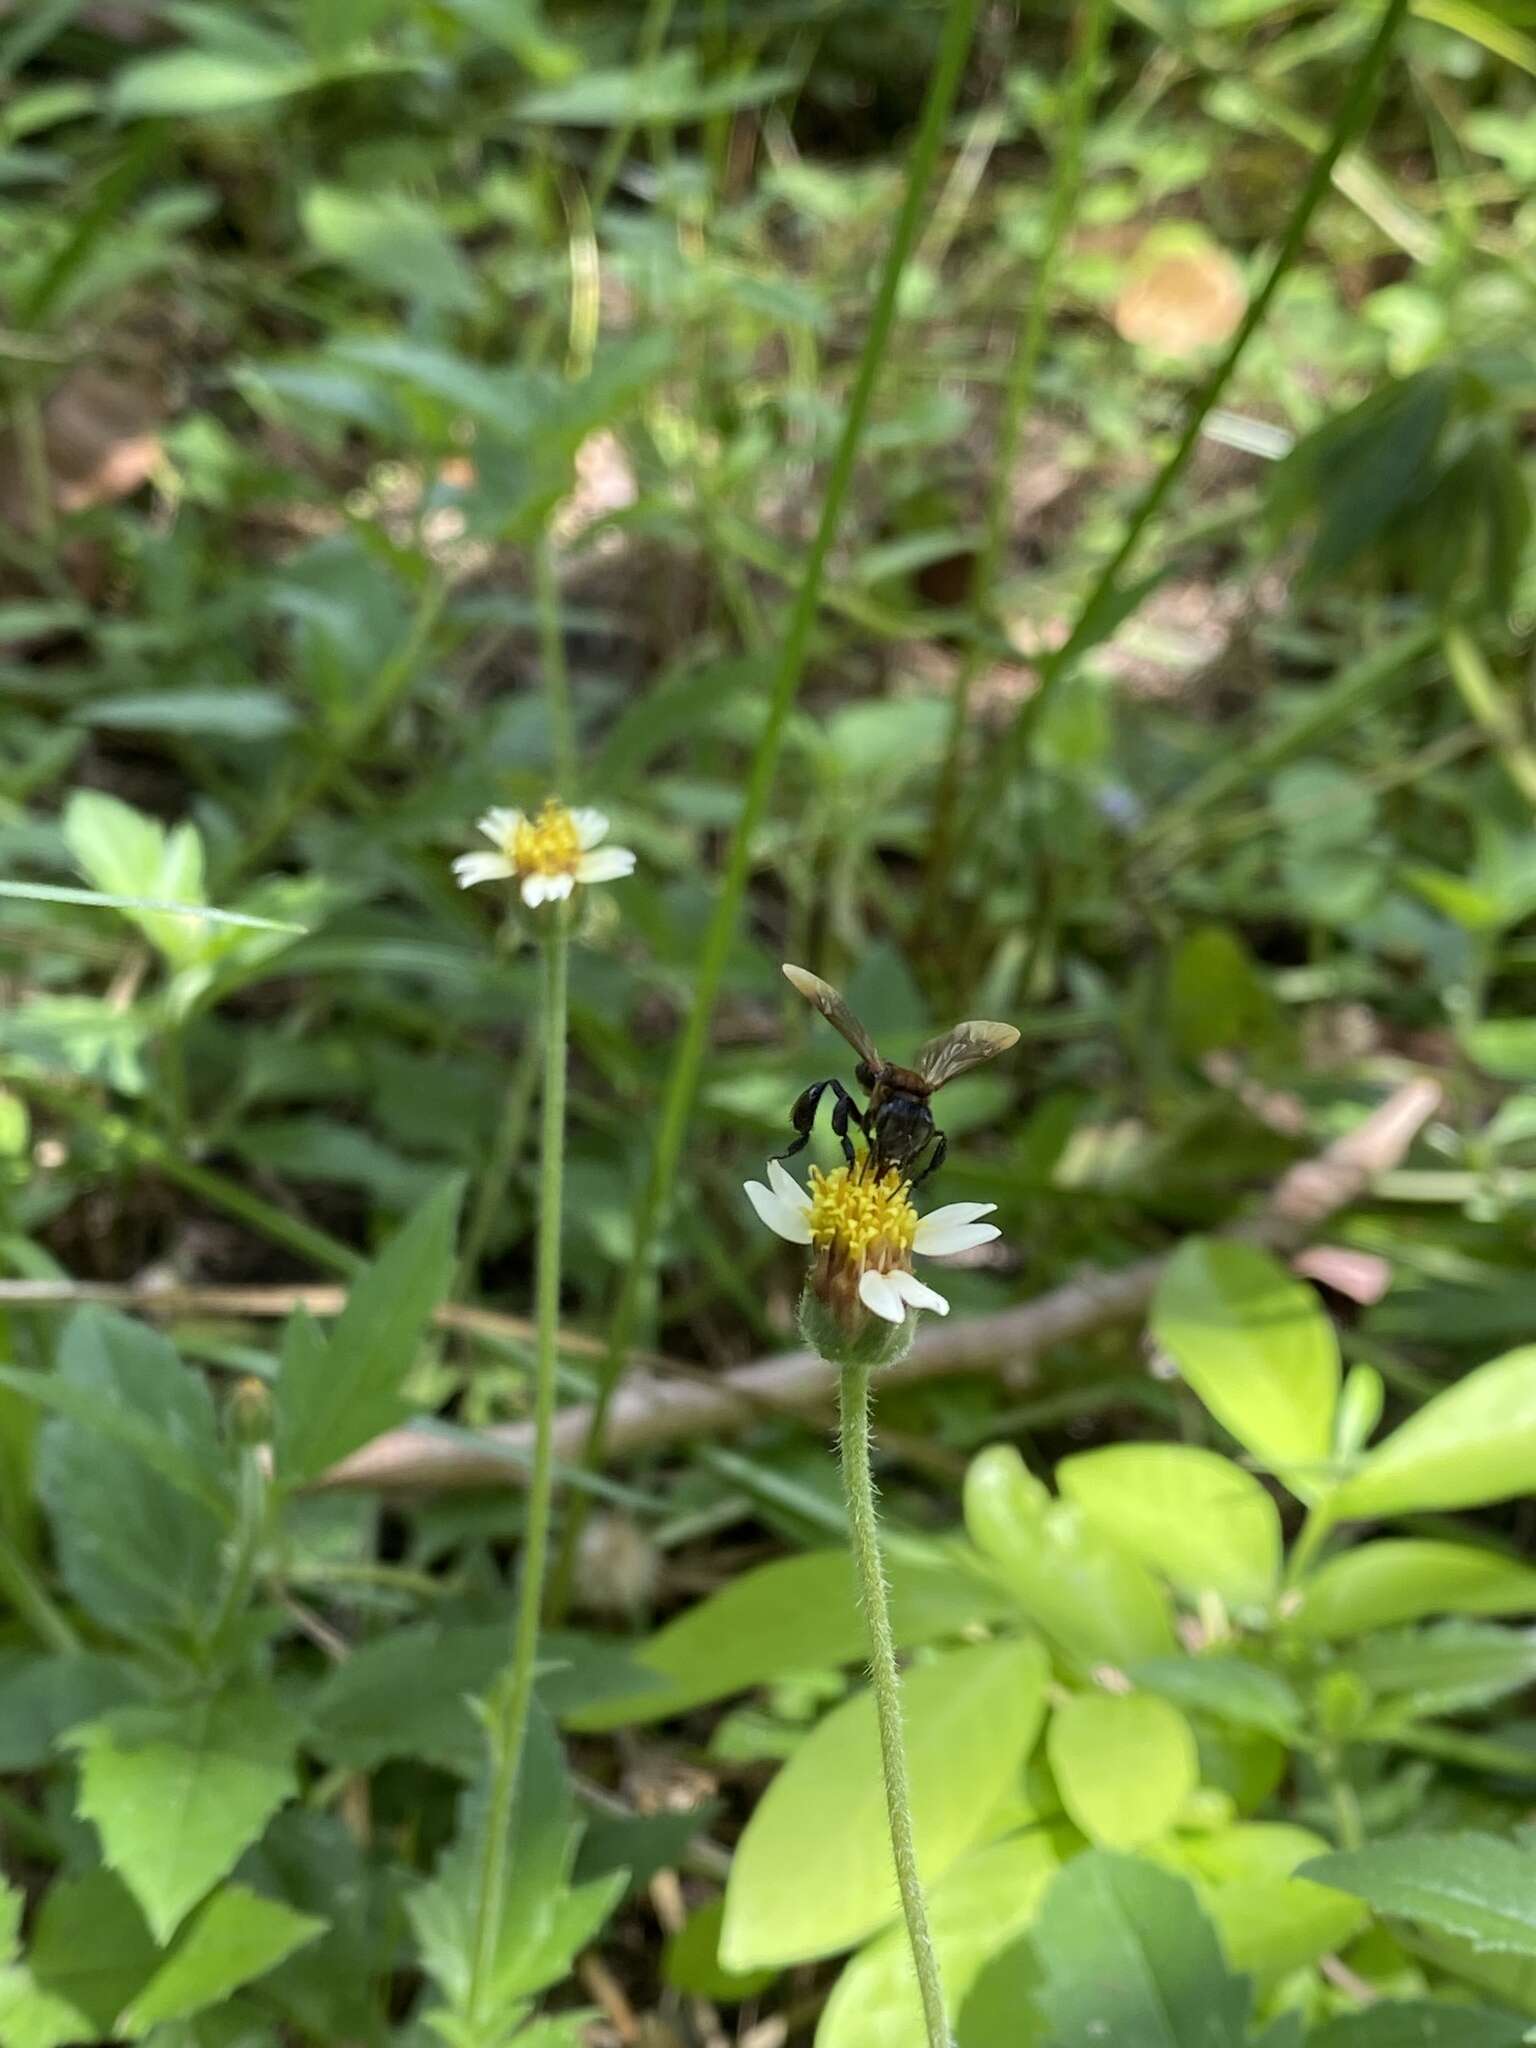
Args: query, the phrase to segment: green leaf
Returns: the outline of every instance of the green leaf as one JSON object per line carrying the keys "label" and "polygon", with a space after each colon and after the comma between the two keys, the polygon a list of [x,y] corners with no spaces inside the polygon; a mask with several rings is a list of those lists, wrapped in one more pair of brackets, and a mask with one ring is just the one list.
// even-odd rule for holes
{"label": "green leaf", "polygon": [[1183,1714],[1167,1700],[1148,1693],[1115,1694],[1097,1691],[1073,1695],[1053,1711],[1047,1733],[1047,1754],[1062,1803],[1073,1822],[1093,1842],[1112,1848],[1134,1848],[1170,1830],[1200,1780],[1195,1736]]}
{"label": "green leaf", "polygon": [[1170,964],[1167,1001],[1173,1043],[1184,1058],[1196,1063],[1220,1048],[1239,1047],[1246,1052],[1276,1035],[1279,1008],[1240,938],[1225,926],[1209,925],[1190,931],[1176,947]]}
{"label": "green leaf", "polygon": [[697,80],[692,52],[678,50],[647,67],[585,68],[570,81],[531,92],[518,101],[513,112],[519,121],[577,126],[603,126],[660,122],[693,122],[718,112],[759,104],[793,90],[800,82],[799,71],[785,69],[727,76],[704,84]]}
{"label": "green leaf", "polygon": [[1276,1822],[1246,1822],[1209,1833],[1174,1836],[1147,1850],[1148,1856],[1192,1881],[1201,1906],[1215,1927],[1225,1954],[1234,1968],[1252,1974],[1266,1990],[1326,1954],[1340,1949],[1358,1932],[1368,1916],[1354,1899],[1296,1874],[1324,1846],[1320,1837],[1305,1829]]}
{"label": "green leaf", "polygon": [[149,1979],[159,1959],[158,1946],[132,1896],[110,1871],[98,1869],[76,1878],[61,1879],[51,1887],[39,1911],[27,1959],[29,1972],[39,1990],[67,2004],[88,2023],[89,2038],[113,2036],[118,2013]]}
{"label": "green leaf", "polygon": [[117,2030],[134,2036],[159,2025],[191,2016],[221,2001],[240,1986],[267,1973],[289,1955],[325,1931],[326,1922],[233,1883],[215,1892],[193,1918],[171,1956],[125,2011]]}
{"label": "green leaf", "polygon": [[[205,901],[203,847],[195,827],[185,823],[170,830],[120,800],[101,792],[84,790],[71,795],[62,819],[62,837],[88,880],[99,890],[120,898],[141,899],[201,906]],[[127,914],[162,955],[175,966],[192,965],[210,953],[212,928],[203,919],[137,910]]]}
{"label": "green leaf", "polygon": [[1474,1949],[1536,1957],[1536,1853],[1490,1835],[1469,1832],[1396,1837],[1353,1850],[1321,1856],[1303,1866],[1304,1873],[1318,1882],[1364,1899],[1377,1912],[1411,1919],[1470,1942]]}
{"label": "green leaf", "polygon": [[1107,2043],[1137,2048],[1246,2048],[1251,1995],[1247,1980],[1233,1975],[1188,1883],[1173,1874],[1130,1858],[1096,1849],[1066,1865],[1049,1886],[1038,1919],[1034,1945],[1044,1973],[1036,2002],[1050,2024],[1051,2048],[1104,2048]]}
{"label": "green leaf", "polygon": [[1463,2004],[1382,2000],[1360,2011],[1332,2019],[1307,2034],[1307,2048],[1517,2048],[1529,2038],[1527,2019]]}
{"label": "green leaf", "polygon": [[298,1314],[289,1323],[277,1393],[277,1468],[281,1481],[291,1486],[315,1477],[380,1432],[400,1422],[408,1412],[401,1390],[431,1315],[445,1295],[451,1278],[453,1239],[462,1183],[455,1177],[427,1199],[351,1289],[347,1305],[326,1343],[311,1320]]}
{"label": "green leaf", "polygon": [[190,1910],[231,1867],[294,1788],[294,1755],[299,1725],[272,1693],[247,1684],[172,1707],[126,1706],[72,1733],[67,1741],[81,1752],[79,1812],[98,1827],[106,1863],[123,1877],[161,1943],[168,1939]]}
{"label": "green leaf", "polygon": [[1036,1999],[1043,1976],[1033,1941],[1027,1932],[1000,1948],[985,1962],[958,2011],[956,2048],[1039,2048],[1045,2037]]}
{"label": "green leaf", "polygon": [[1301,1636],[1331,1641],[1437,1613],[1492,1614],[1536,1613],[1536,1567],[1473,1546],[1435,1540],[1403,1538],[1370,1542],[1328,1560],[1303,1581],[1301,1604],[1288,1624]]}
{"label": "green leaf", "polygon": [[[570,1726],[587,1732],[672,1717],[694,1706],[773,1682],[788,1673],[838,1667],[867,1657],[867,1632],[859,1607],[853,1566],[845,1548],[782,1558],[736,1577],[658,1632],[635,1653],[636,1664],[658,1681],[633,1695],[594,1703],[567,1717]],[[975,1565],[907,1547],[887,1560],[894,1633],[900,1647],[929,1642],[1011,1614],[1015,1603]]]}
{"label": "green leaf", "polygon": [[37,1488],[51,1521],[62,1576],[72,1594],[101,1625],[126,1638],[142,1633],[180,1646],[198,1637],[224,1578],[221,1548],[226,1522],[201,1501],[166,1485],[160,1470],[97,1424],[103,1411],[132,1417],[135,1430],[156,1430],[179,1469],[203,1471],[211,1482],[227,1465],[207,1388],[158,1334],[123,1317],[85,1309],[70,1319],[62,1340],[56,1378],[85,1399],[89,1421],[57,1416],[40,1431]]}
{"label": "green leaf", "polygon": [[284,2014],[300,2038],[322,2043],[369,2042],[378,2021],[377,1988],[396,1966],[400,1955],[399,1865],[380,1858],[372,1846],[365,1849],[334,1814],[292,1804],[273,1817],[260,1842],[242,1859],[241,1876],[266,1896],[279,1898],[300,1914],[330,1922],[326,1932],[295,1951],[262,1981],[262,2001]]}
{"label": "green leaf", "polygon": [[1339,1518],[1370,1518],[1479,1505],[1536,1490],[1536,1346],[1524,1346],[1476,1370],[1424,1405],[1370,1454],[1334,1497],[1334,1511]]}
{"label": "green leaf", "polygon": [[1522,1631],[1465,1620],[1451,1620],[1427,1629],[1402,1631],[1370,1637],[1345,1653],[1336,1667],[1354,1672],[1374,1695],[1388,1699],[1395,1711],[1418,1717],[1452,1713],[1491,1703],[1536,1681],[1536,1629]]}
{"label": "green leaf", "polygon": [[1057,1489],[1118,1543],[1192,1599],[1213,1590],[1233,1607],[1266,1606],[1277,1587],[1281,1557],[1279,1509],[1260,1481],[1230,1460],[1194,1446],[1120,1444],[1066,1458],[1057,1466]]}
{"label": "green leaf", "polygon": [[305,195],[300,206],[304,231],[315,247],[369,283],[421,305],[453,311],[474,311],[481,298],[473,276],[455,244],[429,209],[401,193],[360,193],[336,186],[314,186]]}
{"label": "green leaf", "polygon": [[1171,1654],[1176,1646],[1168,1597],[1148,1571],[1071,1503],[1054,1501],[1041,1482],[1028,1472],[1015,1446],[991,1445],[972,1460],[964,1482],[964,1509],[968,1531],[977,1547],[994,1566],[1024,1614],[1074,1658],[1089,1666],[1104,1662],[1125,1665],[1139,1658]]}
{"label": "green leaf", "polygon": [[[931,1930],[950,2012],[959,2012],[986,1961],[1032,1923],[1057,1864],[1057,1857],[1044,1835],[1030,1834],[976,1848],[927,1892]],[[832,1991],[816,2033],[817,2048],[926,2048],[927,2038],[905,1925],[897,1925],[876,1938],[848,1963]],[[1018,2030],[1009,2039],[1008,2048],[1021,2048]]]}
{"label": "green leaf", "polygon": [[104,1655],[89,1653],[41,1657],[0,1655],[0,1774],[36,1770],[51,1760],[55,1743],[68,1729],[142,1696],[142,1684],[126,1664]]}
{"label": "green leaf", "polygon": [[305,61],[261,63],[211,50],[182,49],[144,59],[126,66],[118,75],[112,94],[113,109],[121,118],[157,115],[194,117],[259,107],[309,88],[321,75]]}
{"label": "green leaf", "polygon": [[[228,1489],[221,1482],[226,1462],[217,1438],[210,1444],[179,1442],[162,1417],[151,1418],[140,1406],[118,1405],[125,1395],[116,1391],[105,1401],[99,1375],[93,1371],[88,1382],[81,1367],[73,1373],[63,1363],[57,1372],[48,1373],[0,1367],[0,1385],[41,1407],[114,1441],[189,1499],[202,1504],[222,1523],[230,1520],[231,1504]],[[164,1345],[154,1332],[142,1332],[151,1344]],[[177,1376],[196,1381],[176,1360]],[[129,1355],[126,1339],[118,1338],[119,1355]],[[82,1355],[83,1345],[75,1347],[75,1357]]]}
{"label": "green leaf", "polygon": [[1315,1294],[1264,1252],[1236,1242],[1195,1239],[1186,1241],[1171,1260],[1158,1288],[1151,1316],[1152,1333],[1210,1412],[1241,1444],[1304,1499],[1312,1496],[1330,1454],[1340,1375],[1338,1339]]}
{"label": "green leaf", "polygon": [[1292,1742],[1299,1736],[1303,1716],[1302,1703],[1287,1679],[1238,1655],[1208,1654],[1141,1660],[1128,1666],[1126,1674],[1137,1688],[1157,1694],[1190,1711],[1204,1713],[1238,1728],[1258,1730]]}
{"label": "green leaf", "polygon": [[716,1898],[691,1913],[682,1927],[666,1941],[661,1969],[665,1982],[675,1990],[724,2003],[738,2003],[756,1996],[776,1980],[777,1972],[771,1969],[736,1974],[723,1968],[718,1958],[718,1948],[724,1913],[724,1898]]}
{"label": "green leaf", "polygon": [[[866,1690],[835,1708],[803,1741],[760,1800],[736,1848],[727,1889],[721,1961],[737,1971],[816,1958],[853,1946],[892,1920],[896,1896],[873,1697]],[[902,1701],[918,1857],[928,1882],[935,1884],[977,1838],[1034,1742],[1042,1715],[1048,1662],[1037,1644],[1020,1640],[949,1651],[911,1669],[903,1678]]]}
{"label": "green leaf", "polygon": [[252,742],[274,739],[293,729],[298,716],[288,701],[272,689],[252,688],[181,688],[117,695],[88,705],[78,714],[83,723],[96,728],[158,733],[197,738]]}

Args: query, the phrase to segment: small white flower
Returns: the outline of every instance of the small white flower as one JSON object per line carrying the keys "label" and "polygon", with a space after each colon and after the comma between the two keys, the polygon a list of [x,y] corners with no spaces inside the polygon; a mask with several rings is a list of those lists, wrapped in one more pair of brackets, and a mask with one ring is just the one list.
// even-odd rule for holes
{"label": "small white flower", "polygon": [[518,880],[523,903],[532,908],[569,898],[577,884],[592,884],[624,878],[634,872],[635,856],[628,848],[600,845],[610,828],[606,816],[593,808],[569,809],[551,797],[534,818],[512,808],[491,808],[478,820],[478,828],[497,850],[478,850],[458,856],[451,865],[459,886],[464,889],[493,880]]}
{"label": "small white flower", "polygon": [[837,1271],[823,1276],[830,1290],[834,1280],[857,1276],[856,1293],[864,1308],[894,1325],[904,1322],[909,1307],[947,1314],[949,1302],[914,1276],[907,1261],[911,1253],[932,1257],[950,1257],[990,1241],[1000,1234],[996,1226],[978,1220],[993,1213],[996,1204],[968,1202],[949,1204],[919,1218],[910,1200],[910,1188],[895,1171],[879,1177],[864,1172],[863,1163],[825,1173],[812,1166],[810,1191],[803,1189],[776,1159],[767,1165],[768,1184],[748,1180],[743,1189],[762,1223],[790,1243],[817,1247]]}

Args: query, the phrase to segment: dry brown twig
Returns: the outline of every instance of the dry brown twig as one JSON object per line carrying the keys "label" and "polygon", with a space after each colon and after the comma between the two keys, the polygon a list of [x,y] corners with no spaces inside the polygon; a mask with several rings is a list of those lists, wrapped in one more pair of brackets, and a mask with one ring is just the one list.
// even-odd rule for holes
{"label": "dry brown twig", "polygon": [[[694,1438],[729,1435],[772,1413],[821,1417],[834,1394],[833,1371],[814,1353],[797,1350],[709,1376],[647,1355],[633,1363],[610,1413],[605,1445],[611,1461],[657,1450]],[[886,1384],[924,1381],[996,1366],[1014,1387],[1026,1383],[1041,1352],[1144,1313],[1167,1261],[1155,1257],[1112,1272],[1089,1273],[1029,1302],[968,1321],[927,1325],[905,1360],[884,1374]],[[1321,1153],[1287,1171],[1255,1217],[1230,1233],[1282,1253],[1297,1249],[1331,1216],[1366,1192],[1374,1178],[1398,1165],[1442,1098],[1435,1082],[1416,1078]],[[528,1425],[515,1424],[474,1433],[437,1434],[408,1427],[387,1432],[335,1468],[322,1483],[334,1487],[420,1491],[517,1483],[532,1442]],[[346,1292],[338,1287],[155,1288],[68,1282],[0,1281],[0,1307],[100,1302],[160,1315],[282,1316],[301,1304],[322,1317],[340,1312]],[[522,1342],[531,1330],[524,1319],[447,1303],[437,1315],[440,1327]],[[556,1421],[556,1457],[574,1461],[584,1445],[591,1410],[584,1404],[563,1408]],[[575,1356],[602,1348],[597,1341],[562,1332],[562,1349]]]}

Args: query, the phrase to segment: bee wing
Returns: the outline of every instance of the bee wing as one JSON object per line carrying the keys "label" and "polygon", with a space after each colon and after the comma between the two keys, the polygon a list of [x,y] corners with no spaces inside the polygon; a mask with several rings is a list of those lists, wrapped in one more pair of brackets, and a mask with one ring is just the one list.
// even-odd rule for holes
{"label": "bee wing", "polygon": [[884,1064],[869,1034],[843,997],[829,984],[809,971],[786,962],[782,970],[787,979],[841,1034],[876,1071]]}
{"label": "bee wing", "polygon": [[917,1055],[916,1070],[933,1090],[959,1075],[1009,1049],[1018,1042],[1021,1033],[1012,1025],[982,1020],[968,1020],[925,1044]]}

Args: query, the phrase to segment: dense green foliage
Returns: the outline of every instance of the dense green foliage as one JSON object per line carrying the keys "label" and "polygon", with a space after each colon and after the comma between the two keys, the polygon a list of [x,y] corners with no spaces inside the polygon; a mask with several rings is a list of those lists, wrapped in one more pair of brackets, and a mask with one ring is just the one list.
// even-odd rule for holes
{"label": "dense green foliage", "polygon": [[[651,1424],[735,1365],[792,1348],[801,1266],[742,1199],[806,1084],[853,1061],[777,974],[787,956],[835,979],[893,1058],[964,1014],[1015,1019],[1024,1043],[939,1098],[952,1147],[932,1202],[995,1202],[1001,1239],[941,1274],[953,1310],[877,1395],[886,1537],[918,1852],[958,2048],[1510,2048],[1536,2020],[1533,1482],[1536,1478],[1535,740],[1523,691],[1536,606],[1527,428],[1536,387],[1536,15],[1519,0],[1131,0],[1047,8],[740,0],[28,0],[0,12],[0,1319],[0,2048],[658,2042],[923,2048],[825,1399],[717,1404],[708,1427]],[[539,1147],[541,951],[511,888],[453,886],[480,813],[552,792],[607,813],[636,874],[578,894],[571,947],[558,1392],[571,1405],[619,1392],[617,1445],[558,1437],[555,1574],[526,1718],[512,1668],[513,1602],[529,1454],[538,1224],[561,1233]],[[1437,1082],[1368,1181],[1245,1232],[1271,1186],[1419,1079]],[[1045,1347],[1006,1313],[1083,1274],[1133,1277]]]}

